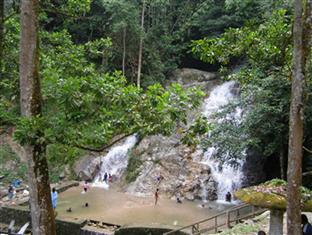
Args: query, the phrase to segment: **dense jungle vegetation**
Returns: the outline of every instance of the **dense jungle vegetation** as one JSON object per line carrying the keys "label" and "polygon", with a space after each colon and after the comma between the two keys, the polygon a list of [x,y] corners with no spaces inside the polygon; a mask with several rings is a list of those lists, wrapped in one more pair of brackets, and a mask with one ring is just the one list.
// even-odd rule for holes
{"label": "dense jungle vegetation", "polygon": [[[292,72],[294,11],[292,0],[132,0],[47,0],[34,3],[36,26],[32,29],[38,33],[37,41],[28,45],[28,49],[40,45],[31,61],[35,67],[32,73],[39,78],[31,84],[35,87],[40,80],[41,88],[32,90],[33,99],[27,106],[21,92],[24,87],[19,82],[19,76],[24,76],[22,67],[28,60],[20,54],[24,45],[22,39],[28,35],[23,27],[23,1],[9,0],[0,0],[0,133],[14,134],[14,139],[23,146],[36,146],[40,156],[46,156],[53,169],[50,173],[53,178],[64,165],[71,164],[86,151],[102,151],[117,140],[137,132],[142,139],[145,135],[173,133],[178,122],[186,123],[186,110],[198,108],[205,94],[199,89],[184,89],[178,84],[168,85],[173,71],[178,68],[189,67],[218,72],[223,80],[236,80],[240,85],[240,99],[226,107],[217,114],[225,117],[230,110],[240,108],[244,110],[242,123],[236,123],[230,117],[219,126],[206,125],[200,120],[185,132],[188,144],[200,143],[207,146],[213,144],[233,157],[242,157],[243,149],[251,149],[266,157],[276,157],[280,159],[280,177],[285,179],[287,169]],[[304,175],[308,177],[312,167],[311,152],[312,147],[311,116],[312,112],[311,87],[311,49],[306,50],[305,87],[303,97],[304,117],[303,121]],[[6,146],[1,146],[0,160],[11,154]],[[211,131],[211,138],[206,138],[207,130]],[[31,115],[26,114],[29,107]]]}
{"label": "dense jungle vegetation", "polygon": [[[231,108],[238,105],[248,111],[242,125],[237,128],[230,123],[213,128],[213,139],[207,140],[223,147],[222,151],[230,151],[231,155],[238,156],[242,149],[252,146],[266,156],[281,154],[282,158],[287,158],[288,125],[292,44],[292,13],[291,1],[237,1],[173,1],[103,1],[94,1],[46,1],[41,4],[39,17],[41,52],[40,56],[44,111],[49,120],[36,120],[35,126],[18,119],[19,108],[18,61],[20,31],[19,14],[19,1],[3,1],[1,32],[1,106],[1,125],[3,130],[18,123],[19,129],[15,136],[26,139],[32,128],[44,128],[48,146],[48,155],[52,162],[70,163],[82,153],[81,149],[86,148],[91,150],[100,148],[114,136],[136,132],[148,133],[167,132],[174,126],[174,122],[183,112],[183,106],[177,114],[174,104],[165,97],[161,98],[171,110],[173,119],[167,118],[168,122],[157,127],[148,123],[158,123],[152,116],[159,120],[164,120],[158,106],[157,115],[140,112],[151,104],[154,95],[167,96],[158,83],[165,84],[170,80],[171,73],[177,68],[185,66],[209,70],[219,70],[224,79],[233,79],[239,81],[241,85],[242,98],[238,104],[232,104]],[[134,87],[137,83],[140,46],[142,38],[142,63],[140,89]],[[143,94],[147,103],[135,108],[137,99],[141,99]],[[311,148],[310,134],[308,128],[306,132],[306,147]],[[171,89],[171,93],[179,94],[183,91],[176,87]],[[310,114],[307,108],[305,120],[308,126]],[[130,115],[135,109],[139,113]],[[308,94],[305,102],[310,103]],[[144,18],[141,17],[144,10]]]}

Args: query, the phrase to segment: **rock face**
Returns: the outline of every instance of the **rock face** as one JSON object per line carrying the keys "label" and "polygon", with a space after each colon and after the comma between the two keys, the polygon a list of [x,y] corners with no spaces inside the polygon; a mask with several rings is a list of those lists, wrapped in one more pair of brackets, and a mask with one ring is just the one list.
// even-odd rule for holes
{"label": "rock face", "polygon": [[[170,197],[175,197],[177,196],[191,200],[197,199],[210,200],[214,200],[217,198],[216,189],[216,184],[211,176],[209,167],[200,163],[193,161],[194,156],[193,149],[181,144],[179,133],[169,137],[159,136],[152,136],[144,138],[132,151],[131,155],[141,159],[142,164],[139,169],[139,174],[135,181],[126,186],[126,191],[132,193],[140,195],[152,195],[158,187],[161,194],[166,194]],[[179,83],[185,88],[194,86],[200,88],[208,94],[214,87],[220,83],[215,74],[193,69],[179,69],[174,72],[174,76],[170,81]],[[93,156],[83,158],[75,164],[75,174],[82,180],[92,180],[97,173],[100,165],[100,161],[95,161]],[[188,114],[188,119],[190,123],[194,118],[195,114],[201,112],[201,109]],[[156,180],[160,175],[163,179]]]}
{"label": "rock face", "polygon": [[200,87],[206,91],[207,91],[214,87],[214,86],[210,85],[214,82],[218,82],[216,74],[195,69],[184,68],[182,69],[177,69],[173,74],[173,78],[169,80],[172,82],[176,82],[180,84],[184,87],[192,87],[197,86],[195,87]]}
{"label": "rock face", "polygon": [[255,185],[265,181],[266,179],[266,175],[264,170],[265,158],[260,154],[254,151],[250,150],[248,150],[245,162],[243,166],[244,178],[242,183],[242,187],[250,186],[251,185]]}
{"label": "rock face", "polygon": [[[170,197],[174,198],[178,196],[190,200],[200,199],[203,200],[217,200],[216,183],[212,177],[208,166],[194,161],[194,158],[198,158],[193,149],[181,144],[179,133],[169,137],[159,136],[152,136],[144,138],[136,148],[132,150],[132,155],[139,158],[143,163],[139,169],[139,174],[135,181],[131,183],[127,186],[126,191],[130,193],[141,195],[151,195],[155,192],[156,188],[160,188],[160,193],[166,194]],[[170,80],[178,83],[185,88],[190,87],[196,87],[200,88],[208,94],[214,87],[220,83],[215,74],[194,69],[179,69],[174,72],[174,77]],[[193,120],[195,114],[201,112],[200,110],[188,114],[189,123]],[[157,180],[157,176],[162,179]]]}
{"label": "rock face", "polygon": [[127,186],[126,191],[133,194],[142,195],[151,195],[155,192],[156,188],[159,188],[161,193],[167,194],[170,197],[174,197],[178,196],[190,200],[198,199],[209,200],[216,200],[216,184],[210,175],[210,169],[205,165],[193,161],[192,154],[192,149],[184,145],[181,145],[177,136],[166,137],[162,136],[149,136],[151,137],[144,138],[136,148],[132,152],[132,154],[139,158],[143,163],[139,168],[140,173],[136,180]]}
{"label": "rock face", "polygon": [[75,174],[78,178],[80,180],[92,181],[100,169],[100,159],[95,156],[91,155],[87,155],[89,156],[82,157],[79,161],[76,162],[74,166],[74,170]]}
{"label": "rock face", "polygon": [[[190,200],[200,199],[203,200],[217,200],[217,183],[213,178],[208,166],[200,163],[198,159],[202,159],[203,152],[195,152],[193,148],[186,146],[181,143],[181,137],[178,130],[175,134],[169,137],[159,136],[161,135],[145,137],[132,151],[131,156],[139,159],[139,167],[130,171],[138,174],[135,180],[128,185],[124,186],[127,192],[139,195],[153,195],[156,189],[159,188],[161,193],[173,198],[178,196]],[[214,87],[220,83],[215,74],[192,69],[180,69],[174,72],[174,77],[170,80],[181,84],[184,88],[191,87],[200,87],[206,92],[207,96]],[[247,176],[244,185],[246,186],[260,182],[264,180],[263,175],[259,175],[263,168],[263,162],[258,161],[260,158],[251,153],[245,166],[244,170]],[[76,173],[82,180],[92,180],[98,171],[100,162],[85,158],[85,160],[76,165]],[[190,124],[197,114],[203,111],[199,110],[188,113],[188,120]],[[239,87],[233,87],[232,93],[239,93]]]}

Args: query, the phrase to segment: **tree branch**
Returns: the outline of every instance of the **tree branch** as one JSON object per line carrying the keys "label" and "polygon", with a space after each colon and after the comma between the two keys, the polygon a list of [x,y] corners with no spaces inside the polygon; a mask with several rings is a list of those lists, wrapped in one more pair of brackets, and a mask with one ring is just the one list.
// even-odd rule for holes
{"label": "tree branch", "polygon": [[65,12],[54,9],[52,9],[42,8],[41,10],[45,12],[53,13],[58,15],[62,15],[66,17],[69,17],[75,19],[88,19],[92,17],[82,16],[77,16],[69,14]]}
{"label": "tree branch", "polygon": [[304,146],[303,145],[303,149],[309,153],[311,153],[312,155],[312,150],[309,149]]}
{"label": "tree branch", "polygon": [[127,137],[131,136],[132,135],[136,133],[134,132],[127,134],[120,137],[114,140],[108,144],[103,146],[99,148],[95,148],[86,146],[82,146],[77,144],[71,145],[74,147],[85,150],[96,152],[101,152],[112,146],[116,143],[122,140]]}
{"label": "tree branch", "polygon": [[302,173],[302,176],[305,176],[312,175],[312,171],[310,171]]}
{"label": "tree branch", "polygon": [[3,23],[7,21],[9,19],[15,15],[19,14],[16,12],[14,12],[4,18],[3,21]]}

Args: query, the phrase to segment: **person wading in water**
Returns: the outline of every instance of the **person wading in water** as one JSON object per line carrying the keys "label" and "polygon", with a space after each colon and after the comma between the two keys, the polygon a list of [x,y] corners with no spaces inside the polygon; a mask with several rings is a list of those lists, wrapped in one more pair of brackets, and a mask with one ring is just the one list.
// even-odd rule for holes
{"label": "person wading in water", "polygon": [[154,195],[155,199],[155,204],[156,206],[159,198],[159,189],[157,188]]}

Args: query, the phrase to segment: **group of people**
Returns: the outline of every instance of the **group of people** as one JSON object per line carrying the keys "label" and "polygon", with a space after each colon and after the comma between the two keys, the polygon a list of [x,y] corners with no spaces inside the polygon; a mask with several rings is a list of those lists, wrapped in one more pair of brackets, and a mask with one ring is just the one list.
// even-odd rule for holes
{"label": "group of people", "polygon": [[[303,235],[312,235],[312,226],[309,222],[307,217],[304,213],[301,216],[302,225],[302,229]],[[52,188],[51,194],[52,206],[54,210],[55,211],[57,203],[58,194],[55,188]],[[154,195],[155,202],[155,206],[156,206],[159,200],[159,188],[156,188]],[[14,186],[10,185],[8,190],[9,198],[13,198]],[[83,192],[85,193],[90,189],[89,185],[87,181],[85,181],[83,185]],[[231,202],[232,197],[230,192],[228,192],[225,197],[225,201]],[[257,235],[266,235],[266,233],[262,230],[258,231]],[[177,196],[177,203],[182,203],[182,202],[179,196]],[[106,181],[108,176],[107,172],[105,177],[105,174],[104,177],[103,181],[107,182]],[[70,207],[67,211],[70,212],[72,211]],[[88,203],[85,203],[85,207],[88,207]]]}
{"label": "group of people", "polygon": [[[113,180],[113,176],[109,173],[105,172],[103,178],[103,180],[102,181],[106,183],[110,182],[110,184]],[[100,178],[101,180],[101,176],[100,174]]]}
{"label": "group of people", "polygon": [[[56,216],[56,211],[54,210],[56,210],[58,195],[58,193],[55,187],[53,187],[51,191],[51,199],[52,207],[54,211],[54,212]],[[82,186],[83,188],[82,194],[83,193],[87,193],[90,188],[90,187],[87,181],[85,181]],[[65,211],[70,212],[72,212],[72,210],[73,209],[69,208]],[[90,206],[89,205],[87,201],[84,205],[86,207]]]}

